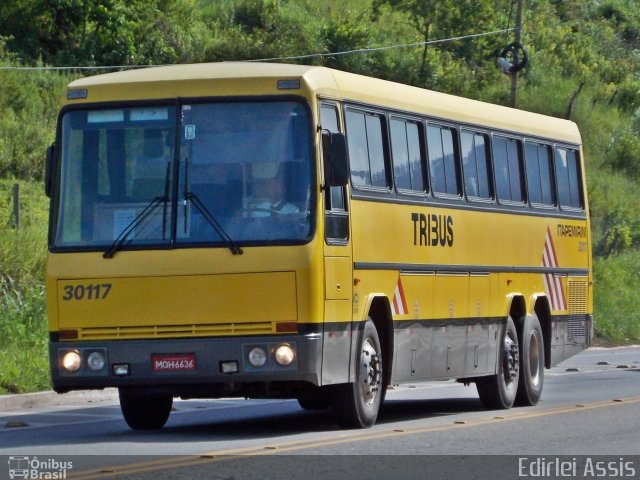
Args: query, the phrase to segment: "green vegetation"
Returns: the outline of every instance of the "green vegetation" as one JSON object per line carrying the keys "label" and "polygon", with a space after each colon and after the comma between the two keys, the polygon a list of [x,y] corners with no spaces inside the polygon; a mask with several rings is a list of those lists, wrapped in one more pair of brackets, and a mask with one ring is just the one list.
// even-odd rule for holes
{"label": "green vegetation", "polygon": [[[311,0],[15,0],[0,5],[0,67],[137,65],[254,59],[334,52],[434,40],[503,29],[514,24],[515,4],[513,0],[420,1],[416,0],[361,0],[316,2]],[[636,292],[640,268],[640,75],[640,8],[634,0],[526,0],[522,40],[531,56],[528,67],[519,75],[518,108],[576,120],[583,135],[591,202],[594,245],[596,333],[600,338],[617,343],[640,342],[640,296]],[[40,389],[48,387],[45,308],[42,279],[46,249],[47,202],[41,188],[44,152],[54,135],[57,104],[66,83],[82,72],[20,71],[2,69],[0,76],[0,201],[0,393]],[[346,55],[331,55],[286,61],[323,65],[506,105],[511,81],[495,67],[496,56],[513,37],[507,33],[462,41]],[[11,217],[11,187],[16,181],[22,186],[21,225],[17,232]]]}
{"label": "green vegetation", "polygon": [[19,181],[21,201],[20,230],[14,229],[12,198],[13,181],[0,180],[0,336],[3,340],[0,346],[0,393],[49,389],[47,345],[48,337],[45,316],[46,311],[43,278],[46,249],[47,202],[40,182]]}
{"label": "green vegetation", "polygon": [[640,281],[640,251],[630,251],[607,259],[597,258],[594,264],[595,275],[597,279],[596,304],[597,311],[607,313],[598,315],[596,324],[598,332],[602,332],[605,339],[612,342],[623,344],[633,342],[637,342],[640,337],[640,303],[637,292],[637,286]]}

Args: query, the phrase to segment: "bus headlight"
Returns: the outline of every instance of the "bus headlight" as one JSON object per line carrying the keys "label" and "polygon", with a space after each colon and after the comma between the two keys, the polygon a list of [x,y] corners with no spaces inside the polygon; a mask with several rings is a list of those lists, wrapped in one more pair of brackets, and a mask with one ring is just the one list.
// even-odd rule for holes
{"label": "bus headlight", "polygon": [[267,355],[264,349],[259,347],[255,347],[249,352],[248,357],[249,362],[252,366],[257,368],[261,367],[265,365],[267,359]]}
{"label": "bus headlight", "polygon": [[282,366],[288,366],[294,361],[295,357],[295,352],[293,348],[288,344],[282,344],[277,347],[275,351],[275,359],[278,364]]}
{"label": "bus headlight", "polygon": [[65,353],[62,358],[62,365],[63,369],[69,372],[77,372],[81,367],[82,363],[82,359],[80,354],[78,350],[73,350]]}
{"label": "bus headlight", "polygon": [[88,356],[87,361],[87,365],[89,369],[95,372],[102,370],[105,366],[106,362],[104,354],[102,352],[94,351]]}

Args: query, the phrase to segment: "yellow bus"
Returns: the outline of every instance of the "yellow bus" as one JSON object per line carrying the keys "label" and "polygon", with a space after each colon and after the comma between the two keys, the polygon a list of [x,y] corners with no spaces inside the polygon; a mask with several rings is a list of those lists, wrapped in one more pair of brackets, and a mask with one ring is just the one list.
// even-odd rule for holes
{"label": "yellow bus", "polygon": [[56,392],[118,387],[123,416],[132,429],[161,428],[168,419],[174,398],[296,398],[304,409],[332,408],[341,427],[367,427],[374,424],[389,385],[446,378],[476,384],[481,402],[490,409],[537,404],[543,390],[544,370],[590,346],[592,334],[592,293],[590,229],[580,133],[572,122],[320,67],[256,63],[215,63],[159,67],[99,75],[69,83],[59,117],[56,141],[48,151],[45,189],[51,198],[47,287],[52,383]]}

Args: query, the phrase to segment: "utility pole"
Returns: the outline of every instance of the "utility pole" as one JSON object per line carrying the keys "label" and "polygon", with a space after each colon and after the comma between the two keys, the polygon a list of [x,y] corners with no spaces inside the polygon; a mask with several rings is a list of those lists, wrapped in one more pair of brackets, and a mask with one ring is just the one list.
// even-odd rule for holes
{"label": "utility pole", "polygon": [[[523,0],[517,0],[516,19],[515,42],[521,45],[522,18],[523,10]],[[518,72],[513,72],[511,78],[511,85],[510,106],[514,108],[516,107],[517,99],[517,80]]]}

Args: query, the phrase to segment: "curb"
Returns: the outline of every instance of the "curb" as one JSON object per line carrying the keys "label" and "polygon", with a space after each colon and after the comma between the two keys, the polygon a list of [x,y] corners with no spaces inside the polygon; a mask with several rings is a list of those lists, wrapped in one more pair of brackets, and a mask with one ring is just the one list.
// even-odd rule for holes
{"label": "curb", "polygon": [[118,390],[114,388],[109,388],[102,390],[90,390],[74,391],[63,394],[58,394],[52,391],[40,392],[24,394],[12,394],[0,396],[0,412],[9,412],[15,410],[46,407],[61,406],[83,406],[87,404],[112,403],[118,401]]}

